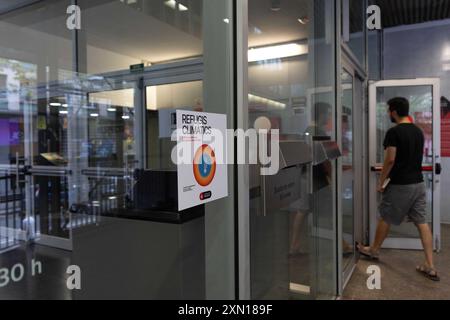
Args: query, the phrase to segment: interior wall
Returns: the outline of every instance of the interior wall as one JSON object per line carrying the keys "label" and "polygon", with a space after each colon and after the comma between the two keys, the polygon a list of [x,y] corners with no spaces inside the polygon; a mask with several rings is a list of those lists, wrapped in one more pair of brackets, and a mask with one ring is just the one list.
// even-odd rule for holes
{"label": "interior wall", "polygon": [[[393,28],[385,30],[384,35],[384,64],[383,69],[384,79],[414,78],[427,77],[437,77],[441,79],[441,95],[450,100],[450,19],[446,20],[404,27]],[[443,171],[441,182],[441,215],[443,223],[450,223],[450,198],[446,197],[446,190],[450,190],[450,158],[442,158]]]}
{"label": "interior wall", "polygon": [[[271,115],[279,120],[279,127],[281,134],[295,134],[299,135],[305,132],[309,123],[306,112],[297,114],[294,109],[302,104],[296,101],[306,101],[308,93],[308,55],[305,55],[282,60],[277,63],[273,63],[263,64],[257,63],[249,65],[249,93],[256,96],[265,98],[285,104],[284,108],[272,108],[260,103],[250,101],[250,107],[251,111],[250,118],[250,123],[253,123],[257,117],[264,115]],[[306,108],[306,102],[304,107]]]}

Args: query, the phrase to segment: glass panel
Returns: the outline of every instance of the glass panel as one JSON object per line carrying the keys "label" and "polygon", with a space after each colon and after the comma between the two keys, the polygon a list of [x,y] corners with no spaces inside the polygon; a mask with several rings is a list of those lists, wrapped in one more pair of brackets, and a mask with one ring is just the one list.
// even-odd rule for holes
{"label": "glass panel", "polygon": [[134,168],[135,155],[134,120],[135,89],[120,89],[112,91],[104,91],[88,93],[88,104],[89,108],[87,121],[88,131],[89,150],[88,155],[89,158],[88,163],[89,167],[114,168]]}
{"label": "glass panel", "polygon": [[[366,36],[366,19],[365,21],[366,13],[366,0],[346,0],[348,4],[349,8],[347,9],[349,14],[348,18],[349,28],[349,35],[350,37],[347,43],[352,52],[358,60],[363,68],[364,68],[366,56],[365,55],[366,50],[365,46],[366,44],[365,40]],[[344,12],[345,8],[344,1],[342,1],[342,8],[343,14],[342,19],[346,18],[345,17]],[[343,19],[342,24],[347,23]]]}
{"label": "glass panel", "polygon": [[[147,66],[170,61],[199,57],[203,55],[203,15],[204,5],[203,0],[174,1],[152,0],[124,1],[109,0],[105,1],[93,0],[79,0],[78,4],[83,10],[83,27],[86,31],[84,40],[88,59],[86,67],[87,73],[94,74],[127,69],[132,65],[143,63]],[[122,23],[110,23],[114,21],[129,22],[125,28]]]}
{"label": "glass panel", "polygon": [[370,80],[377,81],[382,79],[381,61],[383,56],[381,53],[382,49],[382,38],[381,33],[377,30],[373,31],[367,31],[368,35],[368,52],[367,56],[368,62],[368,71]]}
{"label": "glass panel", "polygon": [[33,176],[34,211],[35,215],[28,223],[35,224],[36,231],[36,235],[46,235],[66,239],[70,239],[71,218],[71,214],[69,210],[68,195],[68,181],[66,177]]}
{"label": "glass panel", "polygon": [[23,230],[23,225],[25,214],[25,195],[24,184],[19,182],[16,175],[7,170],[0,170],[0,252],[19,244],[19,238],[17,234],[17,230]]}
{"label": "glass panel", "polygon": [[341,122],[342,132],[342,179],[341,183],[342,197],[342,229],[343,264],[344,270],[352,260],[354,252],[354,209],[354,182],[355,180],[353,140],[353,103],[354,90],[353,85],[353,76],[344,70],[341,75],[342,91],[342,118]]}
{"label": "glass panel", "polygon": [[[393,126],[387,113],[387,101],[395,97],[406,97],[410,102],[410,114],[414,123],[423,130],[425,137],[424,160],[424,165],[431,165],[433,162],[433,128],[432,124],[433,116],[433,90],[432,86],[409,86],[405,87],[395,87],[377,88],[377,118],[376,122],[377,126],[377,163],[383,163],[384,159],[384,148],[383,146],[384,138],[388,130]],[[391,230],[390,237],[397,238],[419,238],[416,228],[411,222],[398,227],[394,225]],[[432,223],[432,202],[433,178],[432,174],[425,174],[424,176],[427,189],[427,222]],[[380,202],[382,196],[378,195]]]}
{"label": "glass panel", "polygon": [[171,135],[176,125],[176,110],[178,109],[203,112],[203,85],[202,81],[194,81],[190,82],[177,83],[155,86],[150,86],[146,88],[147,104],[147,168],[154,170],[175,170],[176,166],[171,160],[171,152],[176,143],[171,141]]}
{"label": "glass panel", "polygon": [[[258,0],[249,0],[249,67],[248,124],[250,129],[258,129],[263,122],[271,129],[279,129],[281,144],[291,142],[305,142],[311,146],[312,139],[333,139],[334,90],[333,41],[332,1],[293,0],[268,2],[264,4]],[[261,176],[258,165],[250,166],[250,204],[251,298],[256,299],[280,299],[293,298],[300,299],[335,295],[335,255],[333,192],[334,162],[324,162],[313,168],[311,164],[279,171],[276,175],[269,177]],[[299,196],[291,198],[289,203],[277,204],[270,192],[264,194],[263,184],[280,184],[288,178],[292,180],[293,189],[300,190]],[[266,207],[265,202],[273,204]]]}
{"label": "glass panel", "polygon": [[[67,165],[67,122],[61,112],[68,109],[64,94],[58,90],[58,83],[66,80],[73,66],[72,32],[65,27],[66,11],[72,1],[43,1],[25,7],[21,10],[8,11],[8,7],[15,4],[3,5],[7,13],[2,14],[0,20],[0,127],[2,131],[0,135],[0,164],[24,165],[29,166],[37,165],[52,169]],[[16,238],[23,240],[34,239],[38,242],[49,235],[66,240],[70,237],[68,230],[61,218],[67,211],[67,179],[47,176],[35,177],[18,174],[18,166],[13,166],[5,176],[10,186],[4,190],[6,203],[2,203],[13,216],[16,222],[13,228]]]}
{"label": "glass panel", "polygon": [[[234,192],[233,167],[228,168],[230,197],[179,212],[177,205],[177,171],[170,158],[172,123],[165,118],[170,110],[182,109],[227,114],[230,129],[234,124],[234,105],[233,0],[195,0],[173,1],[147,0],[128,1],[108,0],[77,0],[81,13],[81,28],[75,31],[67,26],[68,8],[74,2],[45,0],[19,7],[2,4],[0,24],[0,269],[19,262],[28,267],[31,258],[40,257],[44,272],[52,271],[51,276],[25,277],[23,283],[0,288],[0,298],[53,299],[235,299]],[[71,291],[66,286],[68,264],[81,267],[83,290]],[[16,163],[29,170],[28,174],[18,173]],[[145,87],[152,82],[173,84]],[[190,83],[185,79],[200,79]]]}
{"label": "glass panel", "polygon": [[24,143],[24,117],[23,113],[24,107],[22,101],[31,98],[37,94],[31,87],[36,85],[37,77],[36,68],[35,64],[8,58],[5,58],[0,55],[0,164],[15,164],[17,156],[20,160],[25,156]]}
{"label": "glass panel", "polygon": [[[313,167],[313,230],[312,237],[316,254],[312,266],[311,273],[315,276],[312,284],[318,298],[324,298],[333,297],[336,293],[337,289],[335,284],[337,275],[336,235],[336,200],[334,195],[336,194],[336,162],[328,160]],[[314,118],[317,125],[316,137],[319,141],[322,139],[335,139],[335,131],[334,120],[336,116],[335,111],[335,102],[334,89],[330,88],[325,89],[325,92],[313,94],[311,99],[314,106]]]}
{"label": "glass panel", "polygon": [[49,98],[41,98],[37,99],[37,112],[32,114],[32,118],[33,136],[36,137],[33,150],[33,164],[41,166],[66,166],[68,163],[67,143],[68,144],[67,138],[68,120],[67,122],[68,105],[65,97],[56,96]]}

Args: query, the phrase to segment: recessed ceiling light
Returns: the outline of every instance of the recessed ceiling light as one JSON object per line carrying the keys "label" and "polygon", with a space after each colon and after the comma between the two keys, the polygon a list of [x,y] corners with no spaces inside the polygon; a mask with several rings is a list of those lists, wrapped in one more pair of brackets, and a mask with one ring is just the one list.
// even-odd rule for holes
{"label": "recessed ceiling light", "polygon": [[248,98],[250,102],[263,104],[276,108],[280,109],[284,109],[286,108],[286,104],[273,100],[269,99],[259,96],[251,94],[248,94]]}
{"label": "recessed ceiling light", "polygon": [[281,9],[281,0],[271,0],[271,5],[270,9],[273,11],[280,11]]}
{"label": "recessed ceiling light", "polygon": [[278,59],[297,56],[308,54],[308,46],[304,44],[292,43],[288,43],[286,44],[276,45],[272,46],[250,49],[248,52],[248,61],[251,62]]}
{"label": "recessed ceiling light", "polygon": [[179,2],[178,7],[179,11],[188,11],[188,8],[182,4],[180,3]]}
{"label": "recessed ceiling light", "polygon": [[262,34],[262,30],[260,28],[256,27],[254,27],[253,30],[254,33],[260,35],[258,34]]}
{"label": "recessed ceiling light", "polygon": [[63,104],[60,103],[55,102],[48,104],[53,107],[59,107]]}
{"label": "recessed ceiling light", "polygon": [[68,108],[68,104],[62,104],[62,107],[67,108]]}
{"label": "recessed ceiling light", "polygon": [[62,110],[58,112],[60,113],[58,114],[64,115],[68,114],[68,111],[64,110]]}
{"label": "recessed ceiling light", "polygon": [[171,9],[176,10],[177,6],[177,2],[174,0],[167,0],[169,1],[165,1],[165,5],[171,8]]}
{"label": "recessed ceiling light", "polygon": [[99,115],[98,113],[91,113],[90,116],[95,118],[96,117],[100,116]]}
{"label": "recessed ceiling light", "polygon": [[309,18],[307,17],[302,17],[298,19],[298,22],[302,24],[303,25],[305,25],[309,23]]}
{"label": "recessed ceiling light", "polygon": [[168,0],[164,2],[165,5],[174,10],[177,10],[182,12],[187,11],[188,11],[188,7],[179,2],[178,2],[175,0]]}
{"label": "recessed ceiling light", "polygon": [[126,115],[125,115],[121,117],[123,118],[122,119],[126,120],[130,119],[130,116]]}
{"label": "recessed ceiling light", "polygon": [[115,108],[108,108],[107,111],[110,112],[115,112],[118,110]]}

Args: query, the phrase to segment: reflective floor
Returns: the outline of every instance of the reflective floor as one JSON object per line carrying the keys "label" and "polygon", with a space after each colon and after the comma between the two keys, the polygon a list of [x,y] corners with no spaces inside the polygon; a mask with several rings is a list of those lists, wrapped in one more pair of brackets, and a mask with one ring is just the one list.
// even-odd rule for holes
{"label": "reflective floor", "polygon": [[[384,299],[388,300],[417,299],[450,299],[450,278],[446,268],[450,263],[450,225],[442,225],[442,252],[435,256],[437,268],[440,272],[441,282],[435,283],[416,273],[415,266],[423,261],[423,254],[419,251],[393,250],[383,250],[379,264],[382,274],[381,290],[368,290],[366,284],[368,276],[366,272],[367,268],[375,263],[363,259],[359,261],[354,274],[344,292],[342,299],[347,300],[367,300]],[[66,279],[65,272],[71,261],[71,253],[64,251],[37,245],[23,246],[0,255],[0,266],[8,269],[11,277],[11,269],[18,263],[24,266],[24,277],[16,282],[10,280],[9,284],[0,290],[0,300],[17,299],[56,299],[63,300],[72,298],[70,291],[66,287]],[[307,255],[303,255],[290,260],[290,272],[293,279],[300,283],[309,283],[308,275],[303,272],[304,265],[309,264]],[[32,276],[33,267],[30,263],[33,259],[42,263],[43,271],[39,276],[38,268],[34,268],[37,274]],[[298,296],[288,298],[302,299]],[[277,292],[271,292],[272,298]],[[17,268],[16,275],[20,273]],[[285,293],[280,291],[280,295]]]}
{"label": "reflective floor", "polygon": [[366,272],[368,267],[374,263],[365,259],[360,260],[350,281],[344,292],[342,299],[349,300],[397,300],[410,299],[417,300],[450,299],[450,277],[448,273],[448,267],[450,264],[450,225],[442,225],[442,252],[434,256],[436,267],[440,273],[441,281],[436,283],[427,279],[416,272],[415,269],[416,265],[422,263],[424,259],[422,251],[392,250],[382,250],[379,265],[381,269],[381,290],[368,290],[366,283],[368,276]]}
{"label": "reflective floor", "polygon": [[[71,253],[66,251],[56,249],[37,245],[25,245],[0,255],[0,266],[8,269],[10,281],[7,285],[0,289],[0,300],[67,300],[71,299],[71,292],[67,289],[66,282],[66,271],[71,261]],[[13,268],[18,264],[22,265],[24,270],[22,279],[20,276],[20,267]],[[11,280],[13,271],[14,270],[17,281]],[[42,267],[42,273],[39,272],[38,262],[40,262]],[[35,261],[34,268],[31,262]],[[33,269],[36,274],[33,276]],[[3,284],[4,278],[1,279]]]}

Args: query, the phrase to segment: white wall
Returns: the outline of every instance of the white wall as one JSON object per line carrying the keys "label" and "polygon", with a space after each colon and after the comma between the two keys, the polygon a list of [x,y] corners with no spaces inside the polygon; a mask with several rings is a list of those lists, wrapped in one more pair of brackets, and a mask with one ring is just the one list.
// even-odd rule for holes
{"label": "white wall", "polygon": [[[450,20],[442,21],[411,26],[394,28],[385,30],[384,49],[384,66],[383,71],[385,79],[406,78],[433,77],[439,77],[441,80],[441,94],[450,100],[450,68],[445,67],[450,64]],[[443,222],[450,223],[450,197],[448,197],[448,190],[450,190],[450,158],[445,158],[442,160],[443,168],[443,172],[441,180],[441,214]]]}

